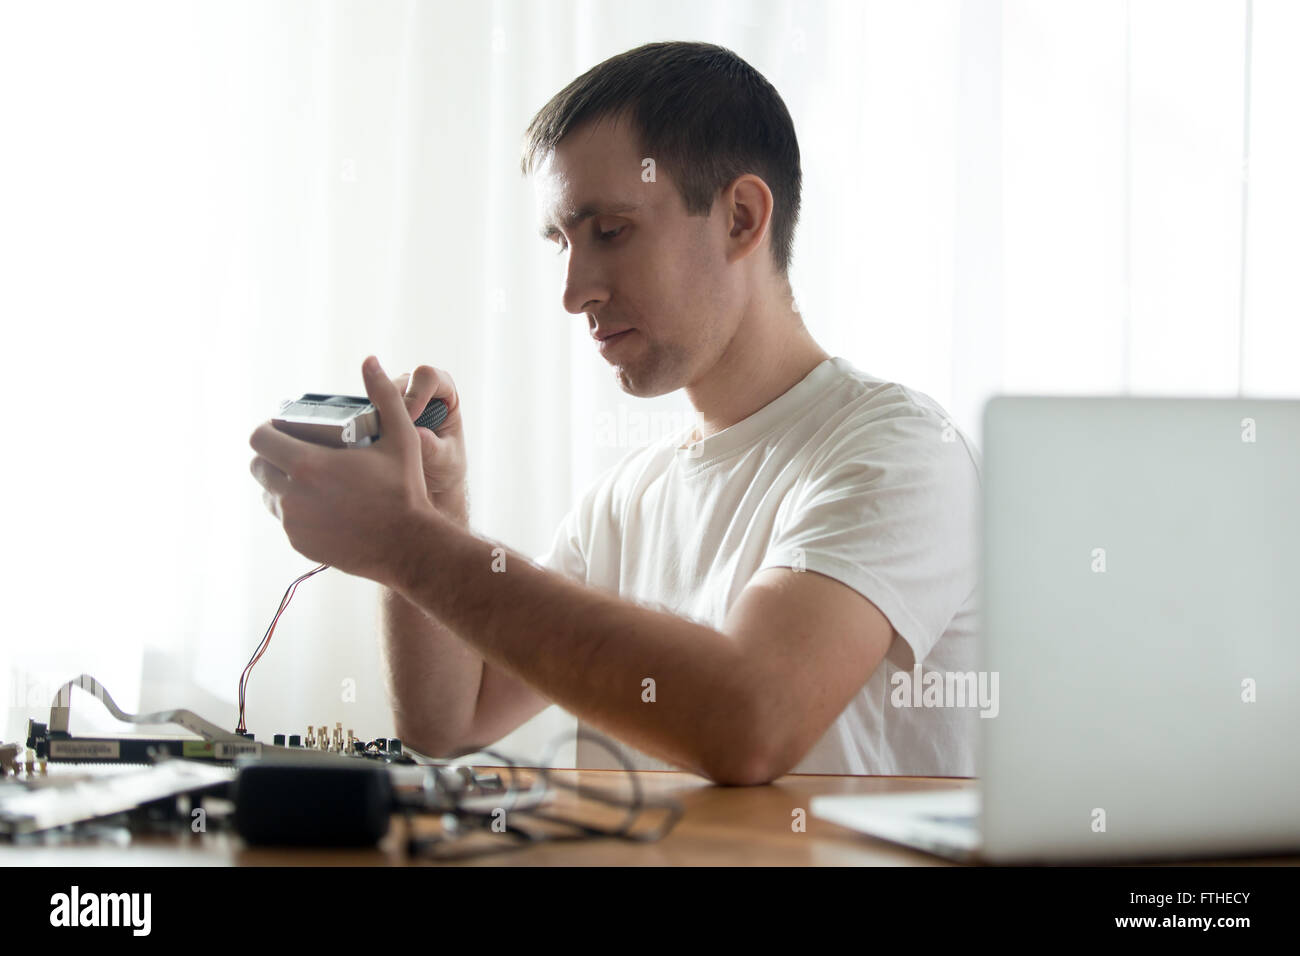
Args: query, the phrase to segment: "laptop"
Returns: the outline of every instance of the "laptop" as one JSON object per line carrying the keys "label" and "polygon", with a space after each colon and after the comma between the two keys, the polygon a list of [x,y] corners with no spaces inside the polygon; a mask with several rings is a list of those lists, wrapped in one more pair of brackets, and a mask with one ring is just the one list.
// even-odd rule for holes
{"label": "laptop", "polygon": [[981,671],[998,674],[998,715],[978,721],[978,787],[961,791],[815,797],[809,806],[814,816],[887,840],[964,861],[1039,863],[1163,860],[1280,853],[1300,849],[1300,400],[997,396],[984,409]]}

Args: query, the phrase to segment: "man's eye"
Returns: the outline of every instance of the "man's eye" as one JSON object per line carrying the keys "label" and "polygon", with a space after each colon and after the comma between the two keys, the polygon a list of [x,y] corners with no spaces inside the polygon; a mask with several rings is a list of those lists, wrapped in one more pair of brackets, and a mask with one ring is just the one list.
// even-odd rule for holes
{"label": "man's eye", "polygon": [[[617,229],[606,232],[602,232],[597,229],[596,235],[599,240],[604,241],[609,241],[618,236],[624,230],[625,226],[621,226]],[[561,238],[558,243],[557,255],[563,254],[567,250],[568,246]]]}

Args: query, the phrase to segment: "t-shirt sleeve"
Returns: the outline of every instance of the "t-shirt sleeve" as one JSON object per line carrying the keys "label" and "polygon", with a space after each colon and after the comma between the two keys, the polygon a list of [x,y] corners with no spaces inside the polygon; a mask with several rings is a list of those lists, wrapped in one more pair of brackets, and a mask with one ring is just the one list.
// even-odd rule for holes
{"label": "t-shirt sleeve", "polygon": [[541,567],[567,575],[581,582],[599,586],[600,582],[608,573],[610,542],[616,535],[613,519],[613,494],[619,466],[615,465],[598,475],[588,486],[557,527],[548,550],[534,561]]}
{"label": "t-shirt sleeve", "polygon": [[536,559],[535,563],[546,569],[558,572],[582,582],[587,580],[587,559],[583,552],[581,528],[581,511],[585,502],[578,502],[566,515],[555,532],[548,550]]}
{"label": "t-shirt sleeve", "polygon": [[979,464],[977,454],[960,432],[935,411],[914,406],[882,419],[845,425],[814,454],[787,502],[760,567],[802,568],[832,577],[859,592],[879,608],[911,651],[896,661],[907,670],[924,660],[977,585],[978,553]]}

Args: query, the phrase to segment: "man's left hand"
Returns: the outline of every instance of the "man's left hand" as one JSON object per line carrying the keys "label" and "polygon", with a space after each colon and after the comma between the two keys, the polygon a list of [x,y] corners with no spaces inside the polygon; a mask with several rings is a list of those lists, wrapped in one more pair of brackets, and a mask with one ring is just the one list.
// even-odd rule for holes
{"label": "man's left hand", "polygon": [[436,514],[425,487],[419,439],[399,391],[373,356],[361,364],[367,395],[380,413],[381,438],[363,448],[330,448],[301,440],[280,431],[268,420],[252,433],[249,444],[258,453],[249,468],[264,490],[263,499],[268,509],[280,520],[293,548],[309,559],[394,587],[405,558],[406,537],[417,518],[427,513]]}

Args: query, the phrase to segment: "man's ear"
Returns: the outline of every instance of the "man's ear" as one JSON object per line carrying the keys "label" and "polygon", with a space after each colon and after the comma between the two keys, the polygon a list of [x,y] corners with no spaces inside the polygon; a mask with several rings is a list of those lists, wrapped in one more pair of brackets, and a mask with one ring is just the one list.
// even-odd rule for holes
{"label": "man's ear", "polygon": [[739,261],[761,246],[768,232],[774,206],[771,192],[764,180],[753,174],[744,174],[732,182],[723,192],[721,199],[728,218],[728,262]]}

